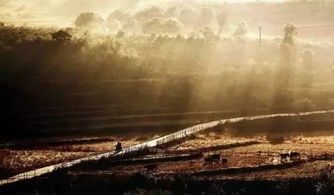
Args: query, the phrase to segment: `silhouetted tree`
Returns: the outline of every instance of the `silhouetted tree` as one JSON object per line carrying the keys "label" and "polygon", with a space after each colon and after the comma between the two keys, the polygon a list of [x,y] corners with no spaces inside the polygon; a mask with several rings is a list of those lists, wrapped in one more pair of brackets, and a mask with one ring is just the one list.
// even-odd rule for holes
{"label": "silhouetted tree", "polygon": [[286,24],[286,26],[284,28],[284,38],[282,42],[290,45],[294,45],[295,41],[294,40],[295,35],[297,35],[297,29],[294,24]]}
{"label": "silhouetted tree", "polygon": [[72,37],[72,35],[70,35],[67,31],[61,30],[58,31],[51,34],[52,35],[52,39],[58,42],[61,42],[70,41]]}
{"label": "silhouetted tree", "polygon": [[227,20],[227,18],[225,14],[220,14],[217,16],[218,30],[218,31],[219,36],[222,32],[223,28],[226,24]]}
{"label": "silhouetted tree", "polygon": [[214,31],[210,28],[208,27],[206,27],[202,29],[201,30],[200,32],[203,38],[208,41],[215,41],[217,38],[215,35]]}
{"label": "silhouetted tree", "polygon": [[76,18],[75,22],[75,26],[78,28],[89,28],[87,29],[94,28],[99,28],[104,25],[104,20],[99,14],[91,12],[85,12],[87,13],[82,13]]}
{"label": "silhouetted tree", "polygon": [[238,39],[242,39],[247,33],[248,29],[247,31],[247,27],[246,24],[243,22],[239,24],[236,29],[233,35],[234,35],[234,37]]}

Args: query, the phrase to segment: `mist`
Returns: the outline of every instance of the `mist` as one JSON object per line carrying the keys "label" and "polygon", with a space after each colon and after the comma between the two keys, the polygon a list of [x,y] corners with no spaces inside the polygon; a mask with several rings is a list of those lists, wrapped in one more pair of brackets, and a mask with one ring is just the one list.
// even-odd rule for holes
{"label": "mist", "polygon": [[[20,110],[33,110],[49,107],[70,107],[84,105],[99,105],[114,104],[119,106],[130,105],[137,108],[171,108],[179,112],[187,112],[211,110],[233,110],[238,113],[271,112],[292,112],[313,110],[330,109],[334,107],[333,74],[333,47],[330,35],[318,36],[332,30],[332,26],[323,24],[332,20],[330,14],[334,7],[333,2],[265,2],[223,3],[215,1],[207,3],[195,1],[180,2],[170,1],[130,1],[124,2],[105,0],[97,2],[87,1],[56,1],[40,1],[34,0],[24,3],[13,1],[1,1],[1,17],[0,52],[3,65],[1,69],[1,80],[4,86],[3,99],[4,112],[14,114]],[[318,17],[313,17],[310,11],[316,13]],[[32,14],[31,21],[29,17],[22,14]]]}

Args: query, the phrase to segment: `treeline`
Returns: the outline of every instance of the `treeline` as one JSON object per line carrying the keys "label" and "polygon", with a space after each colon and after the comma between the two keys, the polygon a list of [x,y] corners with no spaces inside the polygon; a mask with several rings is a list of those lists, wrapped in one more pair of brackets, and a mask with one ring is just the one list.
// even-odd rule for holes
{"label": "treeline", "polygon": [[327,108],[333,105],[333,90],[328,87],[332,81],[332,76],[330,62],[331,57],[323,52],[329,53],[327,48],[306,44],[295,40],[295,27],[288,25],[284,31],[283,39],[263,40],[262,45],[256,40],[251,40],[243,36],[228,38],[219,37],[208,28],[188,36],[177,36],[154,34],[150,36],[138,35],[131,35],[121,32],[116,35],[94,36],[88,33],[80,36],[76,29],[36,29],[32,28],[4,26],[0,28],[1,84],[1,104],[6,108],[2,111],[11,111],[15,108],[24,107],[32,108],[41,107],[108,104],[124,105],[129,104],[156,107],[176,107],[181,110],[212,109],[246,109],[283,107],[288,108],[306,109]]}

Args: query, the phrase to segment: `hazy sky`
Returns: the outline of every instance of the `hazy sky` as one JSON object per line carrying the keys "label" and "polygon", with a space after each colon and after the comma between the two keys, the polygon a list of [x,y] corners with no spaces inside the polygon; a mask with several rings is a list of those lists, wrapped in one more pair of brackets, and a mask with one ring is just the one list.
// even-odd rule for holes
{"label": "hazy sky", "polygon": [[116,8],[121,6],[120,2],[124,2],[125,1],[111,0],[0,0],[0,20],[2,21],[15,23],[20,24],[24,23],[31,24],[47,24],[51,25],[56,24],[60,21],[62,21],[64,25],[69,25],[79,13],[86,11],[94,11],[102,14],[106,13],[110,13],[112,9]]}
{"label": "hazy sky", "polygon": [[[17,24],[24,24],[61,25],[71,25],[77,15],[83,12],[88,11],[93,11],[97,12],[106,17],[113,9],[121,7],[125,4],[132,0],[0,0],[0,21]],[[175,0],[141,0],[141,4],[150,3],[160,3],[168,1],[177,1]],[[253,0],[208,0],[212,2],[214,1],[229,2],[238,2],[255,1]],[[283,1],[281,0],[261,0],[264,1]],[[207,0],[194,0],[193,1],[204,2]]]}

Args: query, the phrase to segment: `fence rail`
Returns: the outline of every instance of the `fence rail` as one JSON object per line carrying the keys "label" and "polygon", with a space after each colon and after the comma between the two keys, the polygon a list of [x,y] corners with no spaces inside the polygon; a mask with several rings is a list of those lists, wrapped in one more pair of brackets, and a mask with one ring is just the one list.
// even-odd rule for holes
{"label": "fence rail", "polygon": [[154,139],[146,142],[128,147],[119,152],[112,151],[110,152],[99,154],[78,159],[53,165],[52,165],[26,172],[10,177],[7,179],[0,180],[0,185],[2,185],[17,182],[22,180],[29,179],[49,173],[59,169],[66,168],[70,167],[79,163],[94,160],[98,160],[102,158],[106,158],[114,156],[119,156],[127,154],[132,152],[139,151],[149,148],[156,147],[186,137],[216,126],[220,124],[230,123],[234,123],[242,121],[249,121],[263,119],[285,117],[294,117],[311,115],[318,114],[334,113],[334,110],[328,110],[324,111],[318,111],[295,113],[286,113],[263,115],[249,116],[218,120],[189,127],[171,134]]}

